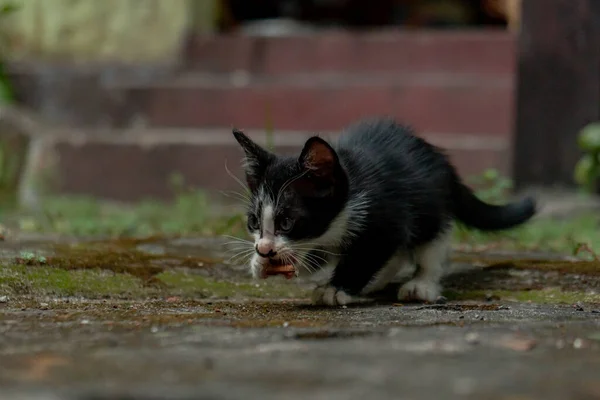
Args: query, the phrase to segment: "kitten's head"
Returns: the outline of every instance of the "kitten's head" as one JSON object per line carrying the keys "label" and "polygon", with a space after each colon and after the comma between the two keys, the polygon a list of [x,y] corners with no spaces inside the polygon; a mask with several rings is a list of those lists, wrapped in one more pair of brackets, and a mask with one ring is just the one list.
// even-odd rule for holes
{"label": "kitten's head", "polygon": [[347,200],[348,192],[348,179],[335,151],[326,141],[318,137],[313,137],[307,140],[299,156],[295,157],[282,157],[269,152],[254,142],[239,130],[233,130],[233,134],[245,153],[245,168],[246,180],[251,193],[247,217],[247,228],[254,238],[255,253],[251,264],[253,275],[265,278],[265,267],[269,264],[293,264],[298,272],[300,266],[311,267],[306,255],[308,250],[319,246],[326,237],[331,238],[331,224],[342,210]]}

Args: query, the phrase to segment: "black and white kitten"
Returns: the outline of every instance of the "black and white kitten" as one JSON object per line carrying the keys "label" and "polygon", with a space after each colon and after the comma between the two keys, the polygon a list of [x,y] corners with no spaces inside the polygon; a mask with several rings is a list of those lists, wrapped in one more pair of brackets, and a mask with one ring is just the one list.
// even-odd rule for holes
{"label": "black and white kitten", "polygon": [[399,300],[435,301],[441,294],[440,281],[450,245],[453,220],[457,219],[466,225],[484,231],[507,229],[523,223],[535,214],[535,201],[529,198],[503,206],[488,205],[480,200],[464,185],[447,158],[440,150],[413,134],[410,128],[400,125],[389,119],[370,119],[353,124],[333,145],[318,137],[308,139],[299,157],[282,157],[266,151],[237,129],[232,132],[244,151],[246,179],[251,193],[247,221],[249,232],[253,235],[255,251],[250,262],[252,276],[265,278],[265,268],[270,264],[291,264],[296,267],[319,268],[327,262],[335,264],[328,284],[315,290],[313,297],[314,303],[334,306],[349,304],[354,296],[364,295],[384,288],[401,268],[419,266],[414,277],[400,288],[398,295]]}

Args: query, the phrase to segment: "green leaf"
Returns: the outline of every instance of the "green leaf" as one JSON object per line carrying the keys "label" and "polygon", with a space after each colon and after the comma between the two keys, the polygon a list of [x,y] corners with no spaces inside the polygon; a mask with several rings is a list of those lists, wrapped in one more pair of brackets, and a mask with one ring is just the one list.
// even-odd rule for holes
{"label": "green leaf", "polygon": [[4,69],[5,66],[0,57],[0,105],[12,104],[15,98],[8,77],[5,72]]}
{"label": "green leaf", "polygon": [[589,124],[580,131],[578,139],[578,144],[581,149],[587,152],[591,152],[593,153],[600,152],[600,122],[597,122]]}
{"label": "green leaf", "polygon": [[19,6],[13,3],[5,3],[0,6],[0,16],[5,16],[14,12],[18,10]]}
{"label": "green leaf", "polygon": [[484,171],[483,176],[485,180],[489,182],[493,182],[497,180],[498,179],[500,174],[499,173],[496,169],[488,169]]}
{"label": "green leaf", "polygon": [[600,174],[600,165],[598,164],[597,157],[593,156],[589,154],[586,154],[579,160],[575,167],[574,172],[574,179],[576,183],[587,188],[588,190],[592,190],[595,182],[598,178]]}
{"label": "green leaf", "polygon": [[12,104],[14,99],[12,91],[10,87],[7,83],[1,80],[0,81],[0,105],[5,105]]}

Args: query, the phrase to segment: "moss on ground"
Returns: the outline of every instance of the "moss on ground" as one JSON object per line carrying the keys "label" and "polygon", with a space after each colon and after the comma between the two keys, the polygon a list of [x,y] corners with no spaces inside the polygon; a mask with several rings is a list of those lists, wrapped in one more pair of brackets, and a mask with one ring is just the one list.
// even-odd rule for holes
{"label": "moss on ground", "polygon": [[268,282],[236,282],[225,280],[218,280],[188,273],[184,271],[172,271],[160,272],[154,277],[152,286],[138,276],[125,272],[116,272],[109,269],[65,269],[59,266],[0,265],[0,294],[9,295],[58,296],[80,296],[88,298],[141,298],[163,296],[175,296],[209,298],[303,298],[308,293],[298,285],[281,283],[272,280]]}
{"label": "moss on ground", "polygon": [[[200,257],[190,257],[168,253],[168,247],[157,246],[164,250],[156,254],[139,251],[137,246],[165,242],[165,238],[158,235],[144,239],[123,238],[72,245],[57,245],[48,256],[37,256],[31,253],[17,258],[14,263],[0,267],[0,295],[23,296],[80,296],[93,299],[102,298],[117,298],[138,299],[177,296],[185,298],[209,298],[222,299],[245,298],[280,299],[308,299],[308,287],[274,277],[266,281],[253,281],[235,273],[228,279],[217,279],[213,277],[218,268],[223,267],[222,260]],[[600,261],[578,261],[515,259],[485,259],[478,255],[457,255],[454,260],[482,265],[484,271],[497,269],[553,272],[553,280],[543,282],[532,290],[526,290],[509,276],[505,277],[487,291],[468,290],[450,291],[448,297],[455,300],[484,300],[491,295],[502,299],[546,303],[600,302],[600,295],[584,292],[580,286],[556,289],[539,290],[541,285],[560,286],[557,280],[566,274],[585,275],[595,283],[600,275]],[[597,287],[597,283],[587,287]],[[509,290],[512,285],[516,290]]]}
{"label": "moss on ground", "polygon": [[[50,266],[5,265],[0,268],[0,291],[1,295],[22,296],[54,296],[58,297],[77,296],[88,298],[114,298],[139,299],[169,296],[179,296],[183,298],[208,298],[223,299],[246,298],[281,299],[307,299],[309,294],[306,288],[302,286],[273,280],[257,282],[253,281],[237,281],[219,280],[183,271],[166,271],[158,273],[155,278],[159,285],[148,286],[140,278],[127,273],[121,273],[99,269],[87,269],[71,270]],[[453,301],[470,300],[486,301],[492,298],[501,300],[540,303],[600,303],[600,293],[580,291],[567,291],[556,288],[534,290],[519,290],[513,291],[504,289],[463,291],[457,290],[449,290],[444,294]]]}
{"label": "moss on ground", "polygon": [[134,297],[143,295],[144,289],[140,280],[130,274],[121,274],[99,269],[93,270],[75,270],[71,271],[59,268],[45,266],[35,267],[20,265],[5,265],[0,267],[0,292],[4,294],[17,295],[82,296],[90,298],[115,297]]}

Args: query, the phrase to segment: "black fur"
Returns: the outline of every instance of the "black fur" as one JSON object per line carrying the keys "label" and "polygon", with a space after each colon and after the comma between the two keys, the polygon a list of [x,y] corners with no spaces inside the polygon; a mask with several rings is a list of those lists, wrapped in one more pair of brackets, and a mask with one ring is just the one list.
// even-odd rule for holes
{"label": "black fur", "polygon": [[[318,239],[330,228],[333,221],[344,209],[350,212],[349,219],[361,218],[354,232],[349,232],[337,250],[342,255],[336,267],[330,283],[336,288],[350,294],[358,294],[383,265],[397,252],[403,250],[409,253],[434,240],[457,219],[468,226],[482,230],[495,230],[511,228],[526,221],[535,214],[535,203],[530,198],[504,206],[493,206],[480,201],[463,183],[443,152],[412,133],[409,127],[400,125],[389,119],[370,119],[353,124],[332,146],[316,136],[308,140],[300,157],[282,157],[271,154],[260,148],[239,131],[233,133],[252,161],[247,172],[247,179],[253,195],[248,217],[260,221],[261,192],[275,202],[281,188],[293,178],[297,178],[281,193],[275,217],[276,231],[291,241]],[[276,228],[283,217],[294,220],[293,228],[287,233]],[[358,206],[363,210],[357,215]]]}

